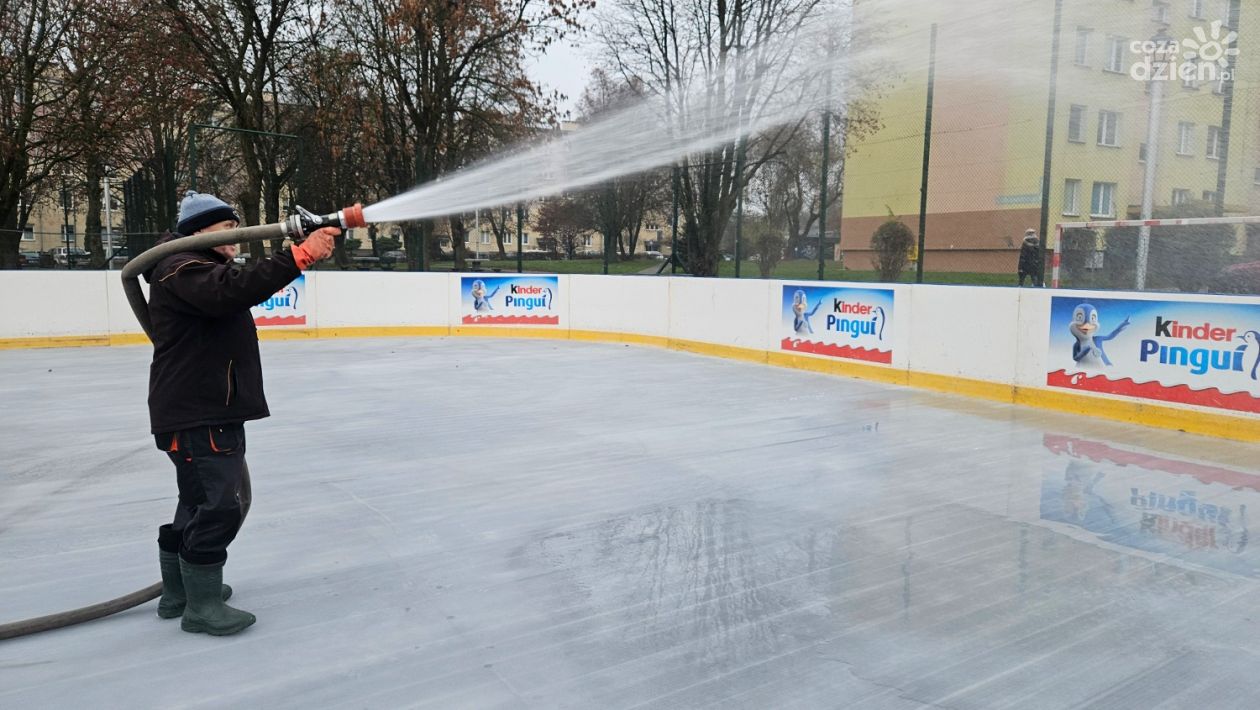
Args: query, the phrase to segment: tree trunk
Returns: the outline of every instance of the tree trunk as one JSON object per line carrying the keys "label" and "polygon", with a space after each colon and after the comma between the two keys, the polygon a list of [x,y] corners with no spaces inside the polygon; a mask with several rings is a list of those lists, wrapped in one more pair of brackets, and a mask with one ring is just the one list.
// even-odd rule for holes
{"label": "tree trunk", "polygon": [[0,269],[17,269],[17,256],[20,249],[20,239],[21,233],[18,227],[17,202],[16,196],[0,198]]}
{"label": "tree trunk", "polygon": [[441,260],[443,255],[441,249],[440,240],[436,238],[436,223],[432,220],[424,220],[419,223],[419,230],[423,237],[423,246],[420,258],[422,271],[431,271],[433,262]]}
{"label": "tree trunk", "polygon": [[403,224],[403,242],[408,261],[407,266],[408,271],[416,271],[423,268],[424,257],[422,253],[422,238],[421,225],[413,222]]}
{"label": "tree trunk", "polygon": [[467,233],[466,227],[462,218],[458,216],[454,216],[449,218],[450,231],[454,264],[453,269],[456,271],[462,271],[466,269],[465,254],[465,240]]}
{"label": "tree trunk", "polygon": [[[245,172],[246,188],[239,193],[238,200],[245,226],[261,225],[261,197],[260,188],[262,183],[257,154],[254,146],[247,136],[242,136],[241,143]],[[266,255],[264,242],[259,239],[246,244],[245,249],[254,263]]]}
{"label": "tree trunk", "polygon": [[[283,186],[279,179],[268,170],[264,173],[263,180],[265,199],[263,207],[265,211],[265,224],[271,224],[281,221],[280,196],[281,190]],[[270,244],[270,251],[275,252],[283,248],[284,239],[271,239]],[[337,264],[343,265],[342,260],[338,259]],[[344,239],[344,233],[340,238]]]}
{"label": "tree trunk", "polygon": [[90,255],[89,267],[93,269],[105,268],[106,258],[103,247],[101,214],[102,210],[102,180],[104,176],[104,167],[99,155],[89,154],[86,158],[85,166],[86,182],[86,208],[84,238],[85,249]]}

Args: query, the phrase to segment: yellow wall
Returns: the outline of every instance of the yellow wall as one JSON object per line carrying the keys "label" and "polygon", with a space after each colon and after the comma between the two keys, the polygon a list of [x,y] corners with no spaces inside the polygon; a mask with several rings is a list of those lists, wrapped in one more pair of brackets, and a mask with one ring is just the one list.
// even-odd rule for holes
{"label": "yellow wall", "polygon": [[[1053,2],[1013,4],[1018,16],[1006,19],[1013,32],[1001,31],[999,18],[969,14],[952,3],[919,6],[886,29],[908,60],[876,103],[884,128],[856,144],[846,167],[845,218],[884,217],[890,209],[901,217],[918,215],[927,77],[925,60],[930,24],[939,23],[938,57],[929,202],[929,214],[985,210],[1038,209],[1043,164]],[[1159,26],[1150,3],[1113,0],[1066,0],[1063,18],[1051,194],[1051,222],[1074,218],[1064,215],[1064,179],[1080,179],[1080,216],[1088,217],[1093,182],[1115,182],[1117,216],[1141,202],[1144,166],[1139,160],[1139,146],[1146,141],[1150,100],[1144,85],[1127,74],[1131,64],[1142,59],[1124,46],[1123,73],[1104,72],[1107,35],[1136,39],[1154,36]],[[1155,204],[1170,205],[1174,188],[1189,189],[1195,199],[1216,188],[1218,161],[1206,157],[1209,126],[1221,126],[1223,101],[1209,85],[1187,90],[1179,82],[1166,82]],[[1260,9],[1244,7],[1226,203],[1232,213],[1260,210],[1260,190],[1254,179],[1260,156],[1260,44],[1250,38],[1260,36]],[[1189,18],[1190,0],[1172,0],[1166,32],[1179,42],[1224,14],[1225,0],[1208,0],[1207,20]],[[1099,112],[1104,109],[1122,113],[1119,148],[1097,146]],[[1071,104],[1086,106],[1083,144],[1067,141]],[[1174,155],[1181,121],[1195,124],[1191,156]],[[1074,64],[1079,26],[1093,29],[1085,66]]]}

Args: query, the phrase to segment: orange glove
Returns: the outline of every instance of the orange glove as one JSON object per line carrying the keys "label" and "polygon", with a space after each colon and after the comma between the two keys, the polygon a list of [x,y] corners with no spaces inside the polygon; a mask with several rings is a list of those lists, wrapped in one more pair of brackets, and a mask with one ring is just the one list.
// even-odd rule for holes
{"label": "orange glove", "polygon": [[340,230],[334,227],[326,227],[318,230],[309,235],[302,243],[294,246],[291,250],[298,269],[305,270],[315,263],[332,255],[334,248],[334,237],[340,234]]}

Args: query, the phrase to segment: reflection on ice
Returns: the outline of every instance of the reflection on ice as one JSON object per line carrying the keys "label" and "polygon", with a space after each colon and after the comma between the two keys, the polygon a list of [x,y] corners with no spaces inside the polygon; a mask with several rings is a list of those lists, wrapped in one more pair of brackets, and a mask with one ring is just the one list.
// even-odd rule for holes
{"label": "reflection on ice", "polygon": [[1049,467],[1042,486],[1040,517],[1043,521],[1066,524],[1092,534],[1098,542],[1123,546],[1155,555],[1154,559],[1254,578],[1260,577],[1260,554],[1248,547],[1247,509],[1260,501],[1260,477],[1232,470],[1158,455],[1127,450],[1099,442],[1047,435],[1044,445],[1064,467],[1060,473]]}

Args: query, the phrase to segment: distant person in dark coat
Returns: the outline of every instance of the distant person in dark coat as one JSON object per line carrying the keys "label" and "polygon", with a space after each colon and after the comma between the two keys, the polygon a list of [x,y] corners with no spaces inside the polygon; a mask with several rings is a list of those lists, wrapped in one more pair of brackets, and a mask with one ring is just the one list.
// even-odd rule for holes
{"label": "distant person in dark coat", "polygon": [[1018,265],[1019,286],[1023,287],[1026,277],[1030,282],[1031,286],[1036,287],[1041,286],[1042,261],[1041,246],[1035,230],[1028,229],[1021,247]]}

